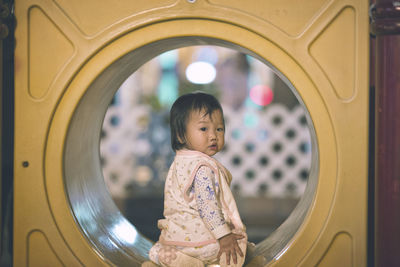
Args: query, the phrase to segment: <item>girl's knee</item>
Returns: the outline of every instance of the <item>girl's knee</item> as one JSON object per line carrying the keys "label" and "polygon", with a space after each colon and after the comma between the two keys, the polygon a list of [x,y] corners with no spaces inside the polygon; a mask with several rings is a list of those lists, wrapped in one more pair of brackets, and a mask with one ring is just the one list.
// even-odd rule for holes
{"label": "girl's knee", "polygon": [[160,252],[159,257],[159,261],[161,265],[161,266],[170,267],[179,267],[183,266],[198,267],[204,267],[204,263],[200,260],[196,258],[187,255],[181,252],[175,248],[173,247],[165,247]]}

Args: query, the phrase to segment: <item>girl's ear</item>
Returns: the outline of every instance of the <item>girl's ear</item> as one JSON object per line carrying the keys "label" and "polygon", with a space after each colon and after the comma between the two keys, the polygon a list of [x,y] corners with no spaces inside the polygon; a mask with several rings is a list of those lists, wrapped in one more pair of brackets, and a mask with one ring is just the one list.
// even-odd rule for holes
{"label": "girl's ear", "polygon": [[186,142],[185,138],[181,138],[178,134],[177,138],[179,142],[180,142],[183,146]]}

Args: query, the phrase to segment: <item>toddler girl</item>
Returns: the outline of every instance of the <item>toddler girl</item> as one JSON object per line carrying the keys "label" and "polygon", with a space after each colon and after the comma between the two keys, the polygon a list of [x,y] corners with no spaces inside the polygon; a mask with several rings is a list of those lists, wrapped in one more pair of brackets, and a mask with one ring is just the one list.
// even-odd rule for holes
{"label": "toddler girl", "polygon": [[158,226],[161,230],[159,241],[150,249],[149,258],[155,263],[162,266],[204,266],[204,264],[214,264],[238,266],[243,266],[246,249],[247,237],[232,194],[229,185],[231,181],[231,173],[212,157],[223,148],[225,127],[221,105],[215,97],[204,93],[191,93],[179,97],[172,106],[170,113],[170,121],[172,146],[176,154],[174,161],[171,166],[165,183],[164,198],[164,219],[158,221]]}

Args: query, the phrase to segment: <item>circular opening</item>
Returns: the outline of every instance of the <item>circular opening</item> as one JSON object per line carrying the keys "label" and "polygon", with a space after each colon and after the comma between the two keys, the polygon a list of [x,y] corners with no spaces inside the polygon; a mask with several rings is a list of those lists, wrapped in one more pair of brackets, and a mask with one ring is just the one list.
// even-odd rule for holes
{"label": "circular opening", "polygon": [[[119,129],[128,122],[139,128],[141,123],[149,125],[140,110],[136,110],[127,117],[122,117],[106,110],[112,100],[118,102],[118,94],[114,97],[118,89],[132,79],[130,75],[152,58],[169,50],[194,45],[204,44],[231,48],[248,63],[252,60],[268,65],[267,61],[249,51],[230,43],[221,40],[198,37],[187,37],[162,40],[132,51],[114,62],[90,85],[75,112],[68,131],[65,152],[65,181],[72,211],[82,231],[100,254],[106,259],[117,265],[141,262],[145,259],[152,242],[142,235],[133,224],[138,224],[141,218],[140,214],[128,221],[115,204],[104,181],[102,167],[105,167],[107,185],[121,183],[121,176],[116,172],[106,170],[112,161],[125,160],[117,157],[100,157],[99,142],[108,138],[111,133],[103,128],[103,122],[112,128]],[[241,179],[234,181],[232,187],[238,196],[236,200],[240,209],[243,197],[249,196],[256,197],[271,195],[275,184],[281,183],[280,190],[286,194],[303,191],[298,189],[298,184],[306,184],[305,191],[297,205],[280,227],[271,233],[257,234],[259,240],[254,255],[264,255],[266,262],[278,256],[301,225],[313,198],[317,180],[318,159],[315,134],[309,115],[296,91],[286,77],[273,67],[269,66],[284,86],[288,88],[300,104],[298,108],[283,109],[271,100],[270,87],[254,82],[248,90],[241,90],[245,94],[240,104],[248,103],[252,108],[242,112],[241,122],[234,121],[240,107],[235,99],[221,100],[227,121],[227,147],[218,155],[219,159],[234,175],[234,169],[240,169]],[[155,176],[153,170],[145,165],[135,165],[134,182],[127,183],[123,189],[132,193],[136,191],[147,192],[145,187],[151,183],[161,191],[165,172],[161,171]],[[168,105],[178,94],[167,94],[147,95],[147,101],[156,101]],[[150,149],[145,143],[135,144],[135,153],[146,155]],[[149,128],[147,135],[152,133],[152,138],[165,139],[162,135],[163,128]],[[282,165],[286,165],[298,179],[286,180]],[[157,170],[169,168],[167,159],[160,157],[161,161],[151,162],[158,166]],[[239,127],[235,127],[236,122],[254,130],[256,125],[261,125],[253,133],[245,132]],[[274,155],[265,154],[259,145],[264,140]],[[109,145],[110,154],[119,150],[129,150],[128,146],[116,146]],[[308,124],[308,136],[302,139],[300,128]],[[310,156],[311,167],[301,161],[308,152]],[[286,148],[285,143],[295,143],[296,152]],[[213,90],[209,83],[195,89]],[[246,208],[241,211],[242,220],[246,221]],[[271,178],[271,182],[258,178],[264,175]],[[285,137],[287,141],[283,142],[273,134]],[[134,118],[137,121],[125,122],[124,118]],[[302,159],[295,157],[296,153],[303,153]],[[234,86],[226,79],[228,89]],[[275,130],[265,129],[267,124]],[[297,169],[293,165],[304,164]],[[161,126],[165,117],[161,116]],[[291,117],[287,113],[297,115]],[[111,193],[116,188],[110,188]],[[149,92],[143,91],[144,96]],[[230,111],[233,115],[229,117]]]}

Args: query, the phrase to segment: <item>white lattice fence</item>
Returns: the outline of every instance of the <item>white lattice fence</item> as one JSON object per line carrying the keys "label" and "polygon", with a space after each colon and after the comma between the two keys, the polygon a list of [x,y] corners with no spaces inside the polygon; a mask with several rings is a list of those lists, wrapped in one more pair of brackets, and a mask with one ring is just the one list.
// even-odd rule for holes
{"label": "white lattice fence", "polygon": [[283,197],[288,196],[299,197],[303,193],[307,180],[311,162],[311,151],[310,132],[308,128],[303,108],[300,105],[289,111],[284,105],[273,104],[265,110],[251,110],[235,111],[225,108],[224,114],[227,122],[226,133],[226,148],[215,157],[230,170],[233,176],[233,189],[243,196],[266,195],[273,197]]}
{"label": "white lattice fence", "polygon": [[[226,148],[215,157],[231,171],[234,178],[232,186],[235,192],[245,197],[259,195],[274,197],[299,197],[303,193],[307,180],[311,162],[311,148],[310,135],[303,109],[300,105],[291,110],[282,105],[272,104],[264,110],[248,108],[235,111],[225,107],[224,112],[226,123]],[[128,107],[124,105],[114,105],[109,108],[105,117],[102,133],[103,138],[100,145],[104,176],[111,194],[115,196],[123,197],[140,192],[160,192],[165,177],[173,157],[173,153],[170,147],[170,135],[167,121],[168,112],[155,113],[146,105],[136,105]]]}

